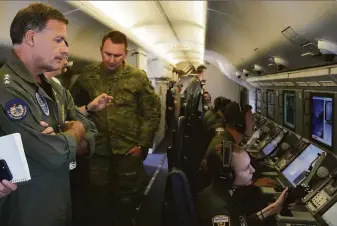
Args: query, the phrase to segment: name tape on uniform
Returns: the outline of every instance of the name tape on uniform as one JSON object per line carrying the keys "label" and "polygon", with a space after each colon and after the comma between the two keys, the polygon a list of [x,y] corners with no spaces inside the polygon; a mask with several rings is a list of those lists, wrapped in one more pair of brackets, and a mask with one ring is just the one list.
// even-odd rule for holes
{"label": "name tape on uniform", "polygon": [[212,222],[213,226],[230,226],[230,217],[225,215],[216,215],[218,216],[214,216],[212,219]]}

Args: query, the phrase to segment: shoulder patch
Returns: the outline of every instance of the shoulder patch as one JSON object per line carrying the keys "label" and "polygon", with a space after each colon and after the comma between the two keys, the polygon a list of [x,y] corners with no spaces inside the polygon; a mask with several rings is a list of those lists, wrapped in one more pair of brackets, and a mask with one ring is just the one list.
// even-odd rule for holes
{"label": "shoulder patch", "polygon": [[17,98],[8,102],[5,107],[6,114],[9,119],[14,120],[20,120],[24,119],[27,115],[29,110],[28,105],[24,100]]}
{"label": "shoulder patch", "polygon": [[48,104],[47,103],[47,102],[44,97],[43,97],[38,93],[35,94],[36,98],[36,99],[41,109],[46,116],[49,116],[50,113]]}
{"label": "shoulder patch", "polygon": [[218,216],[214,216],[212,219],[212,225],[215,226],[230,226],[230,217],[225,215],[216,215]]}

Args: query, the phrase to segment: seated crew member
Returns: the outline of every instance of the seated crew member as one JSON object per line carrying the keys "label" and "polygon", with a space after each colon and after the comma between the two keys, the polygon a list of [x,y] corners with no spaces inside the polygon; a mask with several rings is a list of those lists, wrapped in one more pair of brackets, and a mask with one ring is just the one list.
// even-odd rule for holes
{"label": "seated crew member", "polygon": [[280,212],[287,194],[287,187],[282,193],[276,201],[254,214],[246,215],[244,209],[236,197],[235,190],[239,187],[248,186],[251,184],[254,170],[250,163],[250,158],[247,152],[240,147],[232,143],[233,152],[229,155],[233,156],[229,162],[230,168],[225,168],[222,159],[222,152],[217,152],[211,153],[208,157],[207,164],[212,177],[212,184],[199,193],[196,201],[196,205],[200,226],[222,225],[229,226],[254,226],[261,225],[268,217]]}
{"label": "seated crew member", "polygon": [[203,111],[204,113],[211,109],[212,109],[211,95],[208,93],[210,92],[204,91],[202,95],[203,99],[202,97]]}
{"label": "seated crew member", "polygon": [[248,137],[252,135],[252,131],[253,123],[251,108],[249,107],[245,107],[241,110],[239,104],[235,102],[231,102],[231,103],[227,105],[223,116],[226,121],[226,128],[220,127],[216,128],[216,134],[209,145],[205,155],[204,160],[206,159],[208,154],[217,150],[221,144],[222,140],[230,141],[236,144],[239,144],[244,136],[248,136]]}
{"label": "seated crew member", "polygon": [[229,104],[231,102],[230,100],[223,97],[217,97],[214,101],[214,108],[206,112],[204,116],[202,121],[203,121],[204,128],[209,132],[219,127],[224,127],[225,125],[224,111],[228,103]]}

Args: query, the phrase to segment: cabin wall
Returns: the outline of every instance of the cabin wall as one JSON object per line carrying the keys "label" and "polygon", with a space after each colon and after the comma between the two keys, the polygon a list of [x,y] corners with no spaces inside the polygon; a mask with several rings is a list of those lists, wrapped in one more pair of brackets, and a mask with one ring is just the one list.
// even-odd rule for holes
{"label": "cabin wall", "polygon": [[207,69],[204,74],[205,80],[206,78],[206,83],[205,87],[207,91],[211,94],[212,100],[212,101],[217,97],[222,96],[226,98],[230,99],[233,101],[239,102],[240,94],[240,85],[234,82],[228,78],[228,77],[221,73],[219,69],[212,65],[207,65]]}

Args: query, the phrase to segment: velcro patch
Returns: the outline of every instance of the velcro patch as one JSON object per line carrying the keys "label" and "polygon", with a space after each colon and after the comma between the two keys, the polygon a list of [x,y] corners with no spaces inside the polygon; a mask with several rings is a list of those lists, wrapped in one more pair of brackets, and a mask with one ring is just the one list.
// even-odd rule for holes
{"label": "velcro patch", "polygon": [[212,219],[212,222],[213,226],[230,226],[230,217],[225,215],[216,215],[218,216],[214,216]]}
{"label": "velcro patch", "polygon": [[24,100],[17,98],[8,102],[5,107],[6,115],[9,119],[14,120],[21,120],[25,118],[28,113],[29,110],[28,105]]}

